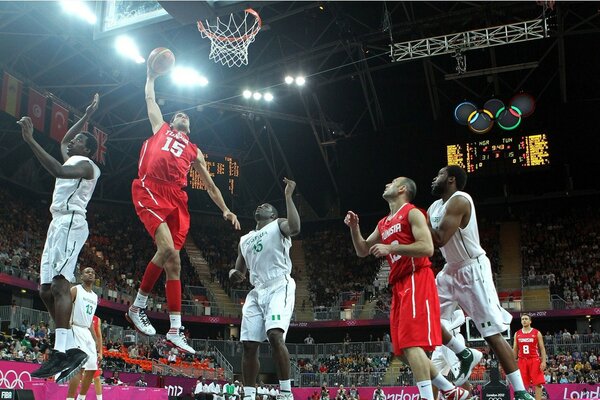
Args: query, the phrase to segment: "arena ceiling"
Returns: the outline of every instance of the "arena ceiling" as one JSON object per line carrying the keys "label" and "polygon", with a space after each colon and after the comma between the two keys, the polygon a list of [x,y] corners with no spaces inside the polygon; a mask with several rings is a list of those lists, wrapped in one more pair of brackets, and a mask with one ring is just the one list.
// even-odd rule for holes
{"label": "arena ceiling", "polygon": [[[297,180],[304,215],[317,218],[335,217],[347,207],[369,212],[385,209],[380,197],[384,184],[399,174],[413,177],[425,193],[431,177],[445,161],[445,143],[472,139],[472,135],[452,121],[453,107],[465,98],[483,102],[494,95],[507,99],[522,89],[536,96],[540,107],[526,129],[541,129],[560,122],[557,110],[580,104],[597,106],[599,85],[597,53],[600,25],[598,2],[559,2],[553,10],[533,1],[497,2],[280,2],[240,3],[254,7],[261,15],[264,26],[250,47],[248,67],[228,68],[208,60],[209,42],[201,37],[195,25],[172,19],[128,31],[146,54],[159,45],[173,49],[179,65],[188,64],[202,71],[211,83],[203,88],[175,88],[166,77],[158,79],[156,90],[164,115],[185,108],[192,119],[192,139],[206,152],[232,156],[240,161],[240,177],[232,208],[242,215],[249,215],[257,204],[267,201],[281,204],[284,175]],[[56,2],[0,2],[0,63],[2,68],[82,111],[96,91],[101,94],[101,105],[93,121],[109,133],[107,162],[95,197],[129,202],[130,182],[135,177],[140,146],[149,133],[144,97],[145,68],[119,56],[114,49],[114,34],[94,39],[93,27],[64,14]],[[456,60],[450,54],[392,63],[389,54],[390,44],[535,19],[547,16],[551,34],[546,39],[464,52],[470,77],[455,77]],[[0,177],[42,191],[50,191],[52,182],[17,135],[13,118],[3,113],[0,117]],[[248,102],[240,96],[243,88],[272,89],[276,99],[272,104]],[[285,74],[304,74],[308,83],[301,89],[283,84]],[[199,194],[193,198],[192,209],[215,211],[207,196]],[[40,141],[57,152],[57,144],[40,137]],[[564,155],[557,164],[572,162]],[[558,148],[570,141],[558,138]]]}

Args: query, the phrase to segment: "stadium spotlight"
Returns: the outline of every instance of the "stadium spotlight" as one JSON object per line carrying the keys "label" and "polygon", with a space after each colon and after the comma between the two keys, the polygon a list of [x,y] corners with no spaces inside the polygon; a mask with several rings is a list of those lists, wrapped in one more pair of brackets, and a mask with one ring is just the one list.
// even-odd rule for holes
{"label": "stadium spotlight", "polygon": [[296,85],[301,86],[303,86],[304,85],[306,81],[304,77],[300,76],[297,76],[295,80]]}
{"label": "stadium spotlight", "polygon": [[172,72],[171,75],[172,80],[175,84],[185,86],[205,86],[209,83],[206,77],[200,75],[197,71],[192,68],[188,67],[175,67]]}
{"label": "stadium spotlight", "polygon": [[93,25],[97,22],[97,18],[95,14],[83,1],[77,0],[72,0],[70,1],[62,1],[60,2],[63,9],[66,13],[74,15],[80,18]]}
{"label": "stadium spotlight", "polygon": [[259,92],[254,92],[253,95],[254,100],[260,100],[262,98],[262,94]]}
{"label": "stadium spotlight", "polygon": [[122,35],[117,38],[115,44],[118,52],[127,58],[131,59],[135,62],[139,64],[144,63],[145,59],[141,56],[138,48],[134,41],[128,36]]}
{"label": "stadium spotlight", "polygon": [[270,92],[266,92],[268,93],[265,93],[264,98],[265,101],[270,102],[274,99],[274,97]]}
{"label": "stadium spotlight", "polygon": [[294,78],[293,77],[288,75],[288,76],[285,77],[284,80],[286,84],[290,85],[294,82]]}
{"label": "stadium spotlight", "polygon": [[244,98],[248,99],[252,97],[252,92],[250,90],[246,89],[247,90],[244,90],[242,94]]}

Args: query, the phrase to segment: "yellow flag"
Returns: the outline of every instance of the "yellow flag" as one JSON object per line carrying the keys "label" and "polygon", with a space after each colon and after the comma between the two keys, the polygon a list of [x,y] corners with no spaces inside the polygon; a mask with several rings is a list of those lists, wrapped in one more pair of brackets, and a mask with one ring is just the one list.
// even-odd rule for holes
{"label": "yellow flag", "polygon": [[6,72],[4,72],[2,89],[2,93],[0,99],[0,109],[15,117],[20,117],[20,111],[22,88],[22,82]]}

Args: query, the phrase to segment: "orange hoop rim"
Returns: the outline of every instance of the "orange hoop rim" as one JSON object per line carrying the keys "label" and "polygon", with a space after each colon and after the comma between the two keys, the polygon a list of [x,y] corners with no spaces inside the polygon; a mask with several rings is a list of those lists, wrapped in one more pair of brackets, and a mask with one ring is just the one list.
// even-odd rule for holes
{"label": "orange hoop rim", "polygon": [[256,36],[256,35],[262,26],[262,20],[257,12],[251,8],[248,8],[243,11],[248,14],[252,14],[256,18],[258,25],[254,29],[242,36],[221,36],[214,33],[207,29],[202,22],[203,21],[198,20],[197,23],[198,30],[204,34],[212,40],[215,40],[223,42],[231,42],[246,41],[250,38]]}

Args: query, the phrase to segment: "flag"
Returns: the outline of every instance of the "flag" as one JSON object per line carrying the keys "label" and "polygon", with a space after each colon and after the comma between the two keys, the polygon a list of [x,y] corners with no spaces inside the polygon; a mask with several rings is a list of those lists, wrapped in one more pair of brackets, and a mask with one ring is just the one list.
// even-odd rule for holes
{"label": "flag", "polygon": [[64,137],[68,129],[68,118],[69,114],[68,110],[56,102],[53,102],[52,107],[51,128],[50,133],[50,137],[60,143]]}
{"label": "flag", "polygon": [[4,72],[2,89],[2,93],[0,99],[0,109],[17,118],[20,116],[20,110],[22,86],[22,82],[6,72]]}
{"label": "flag", "polygon": [[34,89],[30,88],[29,92],[28,109],[28,115],[31,119],[33,123],[34,128],[41,132],[44,132],[45,128],[46,97]]}
{"label": "flag", "polygon": [[96,162],[105,165],[105,154],[107,150],[106,144],[108,137],[106,133],[96,127],[94,127],[93,133],[96,138],[98,143],[97,150],[95,157]]}

